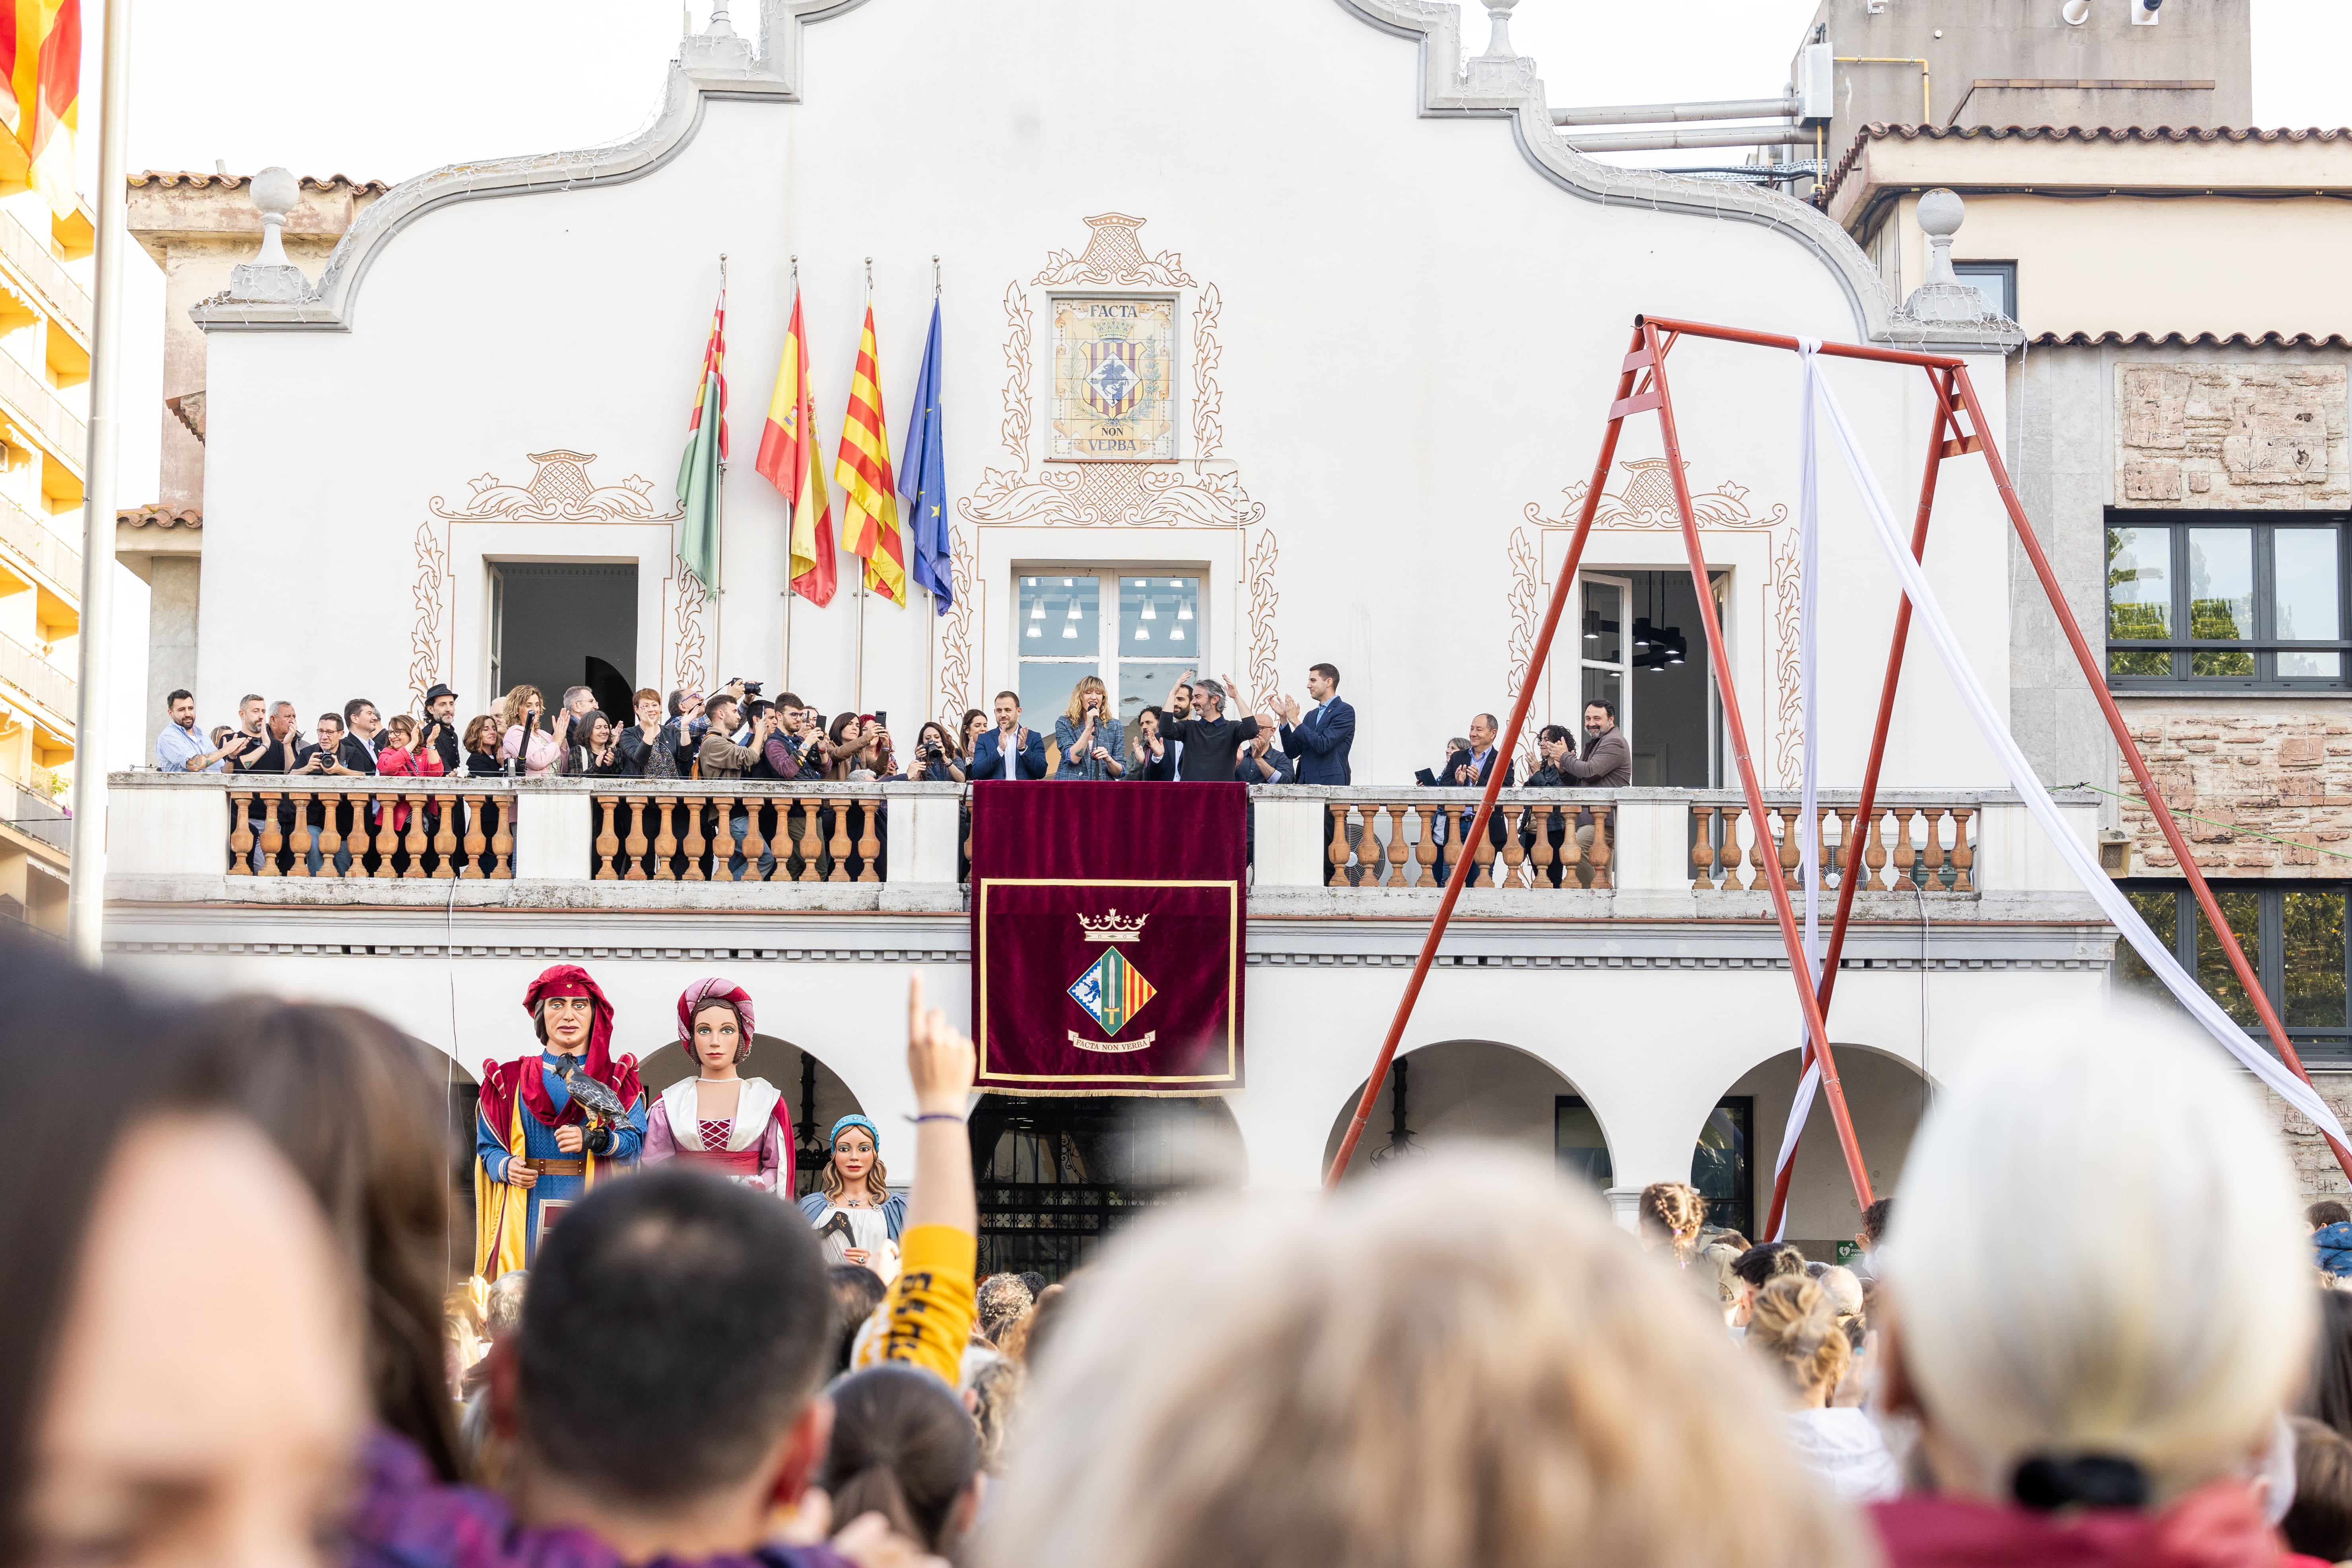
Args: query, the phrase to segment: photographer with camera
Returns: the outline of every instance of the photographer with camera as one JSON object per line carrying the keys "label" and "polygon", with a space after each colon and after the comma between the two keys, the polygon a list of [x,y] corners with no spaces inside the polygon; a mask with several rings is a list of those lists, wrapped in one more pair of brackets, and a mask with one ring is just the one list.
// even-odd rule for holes
{"label": "photographer with camera", "polygon": [[908,773],[908,782],[949,783],[962,784],[965,778],[961,754],[946,728],[935,720],[924,723],[919,731],[915,758]]}
{"label": "photographer with camera", "polygon": [[[748,745],[740,745],[729,737],[735,731],[740,710],[739,702],[722,689],[709,704],[709,726],[701,741],[698,758],[703,780],[740,780],[761,758],[761,752],[777,726],[774,709],[766,706],[751,726]],[[745,802],[738,801],[730,817],[733,839],[740,846],[746,837],[751,817]],[[760,862],[760,879],[765,880],[774,868],[773,851],[763,843]],[[747,860],[739,848],[730,858],[729,869],[732,879],[740,881]]]}
{"label": "photographer with camera", "polygon": [[1058,780],[1111,781],[1125,776],[1123,725],[1108,714],[1108,689],[1100,678],[1090,675],[1081,679],[1075,687],[1066,713],[1055,720],[1055,744],[1059,752],[1059,763],[1052,776]]}

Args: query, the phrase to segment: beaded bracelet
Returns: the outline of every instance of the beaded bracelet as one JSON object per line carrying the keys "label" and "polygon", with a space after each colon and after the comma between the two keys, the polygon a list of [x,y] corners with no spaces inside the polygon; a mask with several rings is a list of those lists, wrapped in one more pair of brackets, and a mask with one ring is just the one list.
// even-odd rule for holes
{"label": "beaded bracelet", "polygon": [[924,1113],[907,1117],[908,1122],[919,1124],[926,1121],[941,1121],[961,1123],[967,1121],[965,1117],[952,1113]]}

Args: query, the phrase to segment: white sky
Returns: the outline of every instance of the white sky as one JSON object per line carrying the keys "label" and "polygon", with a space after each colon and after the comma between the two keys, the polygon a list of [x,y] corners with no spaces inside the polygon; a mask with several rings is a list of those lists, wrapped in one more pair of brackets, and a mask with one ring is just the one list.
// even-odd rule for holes
{"label": "white sky", "polygon": [[[135,8],[129,154],[131,167],[210,171],[217,159],[240,174],[274,163],[301,174],[397,180],[456,160],[572,148],[628,137],[650,121],[684,17],[703,26],[709,0],[406,0],[401,5],[322,5],[314,0],[150,0]],[[1511,27],[1517,49],[1537,58],[1553,104],[1764,96],[1777,91],[1815,0],[1521,0]],[[2352,6],[2342,0],[2254,0],[2254,118],[2266,126],[2352,123],[2352,87],[2340,65],[2352,58]],[[125,428],[119,495],[126,504],[152,499],[155,485],[163,296],[155,268],[135,251],[126,269]],[[95,188],[99,0],[89,0],[82,149],[86,188]],[[1484,48],[1486,18],[1475,1],[1464,6],[1469,48]],[[736,0],[739,29],[757,15],[757,0]],[[1264,5],[1328,5],[1332,0],[1257,0]],[[1684,163],[1715,162],[1722,153],[1681,154]],[[994,0],[1010,17],[1017,0]]]}

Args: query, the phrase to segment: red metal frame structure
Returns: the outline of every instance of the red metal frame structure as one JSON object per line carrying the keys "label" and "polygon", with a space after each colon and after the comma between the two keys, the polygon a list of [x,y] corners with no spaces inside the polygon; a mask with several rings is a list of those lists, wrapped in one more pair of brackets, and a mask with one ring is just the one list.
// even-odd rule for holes
{"label": "red metal frame structure", "polygon": [[[1947,355],[1826,342],[1816,346],[1822,355],[1921,368],[1937,401],[1911,543],[1914,560],[1922,559],[1942,459],[1979,454],[2116,743],[2206,919],[2283,1061],[2308,1085],[2309,1077],[2232,932],[2106,688],[2104,674],[2068,605],[2010,480],[1963,360]],[[1503,756],[1515,755],[1536,689],[1570,596],[1625,418],[1655,411],[1729,743],[1756,832],[1767,819],[1707,578],[1664,363],[1675,342],[1686,336],[1792,352],[1801,349],[1795,337],[1664,318],[1637,316],[1591,479],[1500,745]],[[1778,855],[1761,856],[1808,1036],[1804,1062],[1818,1057],[1822,1081],[1858,1205],[1873,1201],[1868,1176],[1843,1095],[1825,1024],[1859,881],[1844,874],[1818,987],[1809,983],[1801,940]],[[1361,1137],[1475,858],[1465,852],[1455,857],[1439,907],[1345,1136],[1327,1175],[1327,1187],[1337,1187]],[[1874,801],[1909,630],[1911,604],[1900,598],[1855,821],[1867,821]],[[1496,768],[1482,795],[1464,845],[1475,844],[1486,829],[1504,776]],[[1767,1236],[1776,1231],[1788,1192],[1785,1172],[1776,1184]],[[2352,1178],[2352,1149],[2329,1137],[2340,1166]]]}

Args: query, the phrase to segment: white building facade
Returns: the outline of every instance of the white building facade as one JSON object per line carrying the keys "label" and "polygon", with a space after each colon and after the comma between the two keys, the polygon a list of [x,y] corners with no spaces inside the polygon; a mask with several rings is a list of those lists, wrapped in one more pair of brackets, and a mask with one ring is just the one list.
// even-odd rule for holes
{"label": "white building facade", "polygon": [[[601,657],[635,686],[708,689],[743,675],[824,708],[887,711],[904,756],[920,718],[955,719],[1012,688],[1045,728],[1079,673],[1098,672],[1130,714],[1188,668],[1304,700],[1307,666],[1332,662],[1359,716],[1352,791],[1263,794],[1250,909],[1246,1088],[1223,1099],[1223,1173],[1265,1186],[1311,1185],[1362,1080],[1437,900],[1418,858],[1438,795],[1411,784],[1471,721],[1538,682],[1530,721],[1572,724],[1588,694],[1620,702],[1636,758],[1606,872],[1551,885],[1538,816],[1464,903],[1405,1043],[1411,1136],[1485,1135],[1553,1150],[1620,1192],[1693,1174],[1695,1143],[1730,1214],[1759,1225],[1796,1070],[1792,981],[1756,873],[1712,852],[1738,788],[1704,662],[1643,668],[1624,633],[1637,617],[1699,632],[1654,421],[1629,422],[1571,605],[1609,627],[1528,669],[1636,312],[1963,353],[1998,432],[2011,326],[1914,321],[1834,222],[1769,192],[1605,167],[1558,139],[1534,63],[1500,47],[1462,63],[1457,8],[1414,0],[1041,0],[1014,13],[946,0],[764,0],[756,16],[686,40],[651,129],[616,147],[444,169],[393,187],[360,212],[320,275],[250,276],[194,313],[208,336],[196,694],[207,724],[253,689],[314,714],[364,696],[391,714],[446,681],[467,717],[531,672]],[[114,802],[108,940],[124,968],[204,991],[253,987],[372,1005],[469,1070],[531,1048],[520,991],[546,963],[586,963],[619,1004],[622,1049],[656,1051],[688,981],[722,972],[753,991],[781,1072],[814,1058],[820,1113],[853,1099],[888,1128],[906,1099],[896,1020],[910,970],[951,1010],[970,994],[957,799],[929,786],[869,786],[803,815],[877,841],[791,847],[785,882],[729,883],[690,811],[671,819],[641,784],[526,783],[463,805],[490,833],[398,876],[245,876],[225,781],[127,774]],[[1887,752],[1888,814],[1831,1017],[1874,1181],[1892,1188],[1925,1090],[1985,1015],[2096,997],[2115,939],[2025,816],[1934,661],[1915,643]],[[893,445],[903,446],[927,324],[939,301],[956,605],[856,604],[850,559],[830,607],[785,603],[786,509],[752,464],[798,276],[828,467],[869,301]],[[1788,355],[1686,339],[1670,361],[1688,475],[1747,730],[1776,803],[1797,784],[1795,364]],[[1833,802],[1859,782],[1896,593],[1840,478],[1826,486],[1818,746]],[[1980,463],[1945,464],[1927,566],[1980,680],[2002,701],[2011,683],[2007,522]],[[730,437],[719,594],[683,572],[672,486],[724,254]],[[1919,372],[1839,363],[1831,369],[1890,494],[1916,487],[1934,400]],[[1853,1201],[1824,1121],[1801,1159],[1790,1234],[1823,1243],[1853,1230]],[[1145,389],[1107,426],[1078,385],[1108,316]],[[1329,865],[1333,808],[1372,826],[1384,869]],[[704,879],[625,877],[651,864],[660,817]],[[257,615],[257,583],[329,617]]]}

